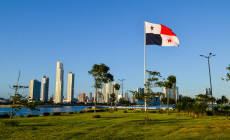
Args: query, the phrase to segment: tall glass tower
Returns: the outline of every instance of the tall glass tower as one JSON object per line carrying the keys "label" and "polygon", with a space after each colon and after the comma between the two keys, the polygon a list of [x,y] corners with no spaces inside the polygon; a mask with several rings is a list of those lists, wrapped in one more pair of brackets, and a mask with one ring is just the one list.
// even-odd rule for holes
{"label": "tall glass tower", "polygon": [[46,102],[48,101],[48,97],[49,85],[49,78],[45,76],[42,76],[42,90],[41,97],[41,101]]}
{"label": "tall glass tower", "polygon": [[68,76],[68,80],[67,95],[67,100],[68,102],[72,103],[74,98],[74,74],[71,72],[69,72]]}
{"label": "tall glass tower", "polygon": [[63,63],[59,61],[60,62],[57,62],[56,78],[56,92],[55,99],[55,103],[63,103],[63,94],[64,84],[64,80],[63,76],[64,74]]}

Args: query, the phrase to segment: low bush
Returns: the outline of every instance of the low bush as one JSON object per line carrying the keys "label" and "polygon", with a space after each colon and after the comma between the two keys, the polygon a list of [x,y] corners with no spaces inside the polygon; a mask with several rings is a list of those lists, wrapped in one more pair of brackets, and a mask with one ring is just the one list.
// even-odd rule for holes
{"label": "low bush", "polygon": [[100,118],[100,115],[92,115],[92,118]]}
{"label": "low bush", "polygon": [[124,110],[123,113],[128,113],[127,110]]}
{"label": "low bush", "polygon": [[44,111],[43,116],[49,116],[51,114],[49,112],[45,112]]}
{"label": "low bush", "polygon": [[60,116],[61,114],[61,112],[54,112],[50,115],[55,116]]}
{"label": "low bush", "polygon": [[150,113],[155,113],[159,112],[155,110],[151,110],[151,111],[148,112]]}
{"label": "low bush", "polygon": [[74,114],[74,112],[70,111],[72,112],[68,112],[68,114]]}
{"label": "low bush", "polygon": [[78,114],[77,110],[76,112],[75,110],[74,114]]}
{"label": "low bush", "polygon": [[79,113],[84,113],[84,111],[79,111]]}
{"label": "low bush", "polygon": [[208,111],[206,112],[207,116],[213,116],[213,111]]}
{"label": "low bush", "polygon": [[165,110],[161,109],[159,109],[158,113],[160,114],[165,113]]}
{"label": "low bush", "polygon": [[27,114],[26,117],[39,117],[39,114]]}
{"label": "low bush", "polygon": [[3,123],[7,126],[13,126],[11,127],[15,126],[18,126],[19,124],[19,122],[18,121],[10,120],[6,120],[8,121],[3,121]]}
{"label": "low bush", "polygon": [[4,114],[0,114],[0,118],[10,118],[10,115],[6,113]]}

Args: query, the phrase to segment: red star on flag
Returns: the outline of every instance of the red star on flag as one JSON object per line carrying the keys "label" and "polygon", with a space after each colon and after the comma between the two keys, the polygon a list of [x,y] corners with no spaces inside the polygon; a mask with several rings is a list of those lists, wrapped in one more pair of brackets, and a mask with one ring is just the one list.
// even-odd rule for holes
{"label": "red star on flag", "polygon": [[172,40],[170,39],[168,39],[168,43],[171,43]]}

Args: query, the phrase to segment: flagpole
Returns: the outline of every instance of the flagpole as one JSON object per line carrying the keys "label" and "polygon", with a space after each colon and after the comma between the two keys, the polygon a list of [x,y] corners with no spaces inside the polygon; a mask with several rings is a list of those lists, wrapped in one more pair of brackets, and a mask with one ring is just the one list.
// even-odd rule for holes
{"label": "flagpole", "polygon": [[[146,59],[145,52],[146,38],[146,34],[145,23],[145,19],[144,21],[144,92],[146,92],[146,86],[145,88],[146,80]],[[145,101],[145,113],[146,111],[146,99]]]}

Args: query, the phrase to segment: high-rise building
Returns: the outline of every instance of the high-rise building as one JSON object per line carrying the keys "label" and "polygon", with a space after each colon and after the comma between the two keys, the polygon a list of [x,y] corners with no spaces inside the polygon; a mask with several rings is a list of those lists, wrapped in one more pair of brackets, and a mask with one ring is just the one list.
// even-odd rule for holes
{"label": "high-rise building", "polygon": [[141,94],[144,93],[144,88],[137,88],[137,92]]}
{"label": "high-rise building", "polygon": [[84,94],[83,92],[79,94],[79,102],[85,102],[85,92]]}
{"label": "high-rise building", "polygon": [[[178,87],[176,87],[173,85],[171,89],[167,88],[164,87],[163,89],[164,97],[167,97],[169,94],[169,98],[178,100],[179,98],[179,94]],[[176,88],[176,90],[173,89]],[[173,92],[177,91],[176,92],[176,93]]]}
{"label": "high-rise building", "polygon": [[209,88],[205,88],[205,95],[209,95],[207,96],[212,97],[211,93],[211,89]]}
{"label": "high-rise building", "polygon": [[63,87],[64,83],[64,79],[63,77],[64,73],[63,64],[62,62],[57,62],[56,78],[56,92],[55,99],[55,103],[62,103],[63,101],[63,93],[64,85]]}
{"label": "high-rise building", "polygon": [[32,80],[30,80],[30,91],[29,95],[30,99],[37,101],[40,100],[41,85],[41,82],[37,81],[39,80],[34,79]]}
{"label": "high-rise building", "polygon": [[49,78],[45,76],[43,76],[42,79],[42,86],[41,99],[40,100],[44,102],[47,102],[48,100],[49,85]]}
{"label": "high-rise building", "polygon": [[104,87],[104,102],[106,103],[110,103],[111,102],[110,100],[110,96],[112,93],[116,93],[115,94],[117,98],[117,92],[118,92],[115,88],[115,86],[116,82],[109,82],[105,84]]}
{"label": "high-rise building", "polygon": [[67,102],[73,102],[74,96],[74,74],[71,72],[69,72],[68,76],[68,80],[67,95]]}
{"label": "high-rise building", "polygon": [[125,100],[129,100],[128,93],[126,91],[125,96]]}
{"label": "high-rise building", "polygon": [[92,97],[92,92],[89,92],[89,98],[91,101]]}

